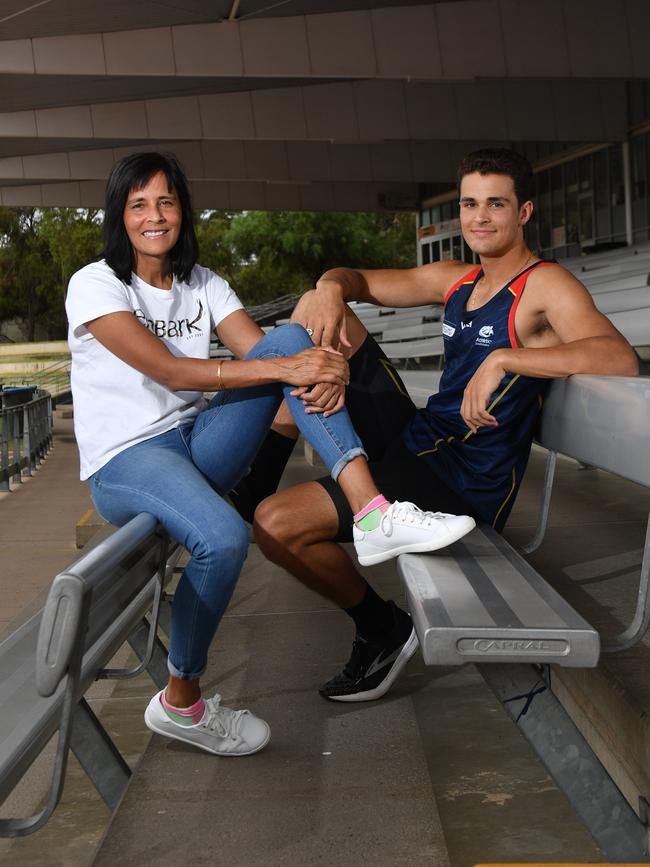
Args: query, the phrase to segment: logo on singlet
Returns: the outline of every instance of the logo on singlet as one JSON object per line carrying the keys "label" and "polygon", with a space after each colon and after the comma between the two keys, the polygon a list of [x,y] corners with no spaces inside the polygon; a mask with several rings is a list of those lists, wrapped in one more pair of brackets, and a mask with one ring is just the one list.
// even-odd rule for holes
{"label": "logo on singlet", "polygon": [[475,345],[490,346],[492,343],[492,338],[494,334],[494,327],[491,325],[486,325],[481,327],[479,331],[479,335],[475,341]]}
{"label": "logo on singlet", "polygon": [[455,334],[456,327],[445,321],[442,326],[442,332],[445,337],[451,337]]}
{"label": "logo on singlet", "polygon": [[461,322],[461,330],[472,328],[473,323],[473,319],[468,322],[464,321]]}

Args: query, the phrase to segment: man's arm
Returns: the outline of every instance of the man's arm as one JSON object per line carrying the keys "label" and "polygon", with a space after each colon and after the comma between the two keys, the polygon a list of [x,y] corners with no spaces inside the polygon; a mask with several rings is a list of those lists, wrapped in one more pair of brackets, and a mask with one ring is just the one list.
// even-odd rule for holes
{"label": "man's arm", "polygon": [[461,409],[462,418],[474,432],[481,426],[494,426],[499,423],[487,410],[488,401],[506,373],[510,372],[532,377],[553,378],[579,374],[637,376],[639,372],[637,357],[629,343],[596,307],[591,296],[582,284],[563,268],[544,266],[539,272],[531,274],[515,321],[524,348],[494,350],[478,369],[466,388]]}
{"label": "man's arm", "polygon": [[324,345],[336,344],[338,337],[344,346],[349,346],[345,329],[345,303],[351,301],[369,302],[381,306],[410,307],[443,302],[445,293],[453,283],[465,274],[471,266],[461,262],[449,261],[434,263],[409,269],[356,270],[348,268],[335,268],[327,271],[319,278],[313,291],[304,295],[291,318],[312,330],[314,343]]}

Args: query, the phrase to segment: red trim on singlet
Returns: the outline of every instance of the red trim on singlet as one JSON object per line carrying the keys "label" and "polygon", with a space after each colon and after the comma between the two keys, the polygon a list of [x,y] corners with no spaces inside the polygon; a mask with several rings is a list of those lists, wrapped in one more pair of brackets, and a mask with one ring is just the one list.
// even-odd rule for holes
{"label": "red trim on singlet", "polygon": [[444,298],[443,304],[446,306],[451,295],[461,287],[461,286],[474,281],[481,270],[481,266],[477,266],[453,285],[447,292]]}
{"label": "red trim on singlet", "polygon": [[525,270],[510,284],[509,289],[515,297],[508,316],[508,331],[510,342],[512,348],[523,348],[519,343],[516,336],[515,325],[515,317],[517,308],[523,294],[527,280],[532,270],[539,266],[550,265],[556,263],[545,261],[538,261]]}

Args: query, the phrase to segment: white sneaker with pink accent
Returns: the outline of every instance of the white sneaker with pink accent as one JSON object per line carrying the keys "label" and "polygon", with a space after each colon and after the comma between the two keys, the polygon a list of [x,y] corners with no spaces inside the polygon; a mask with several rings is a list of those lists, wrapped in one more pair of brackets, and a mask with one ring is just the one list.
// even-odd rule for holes
{"label": "white sneaker with pink accent", "polygon": [[354,524],[353,529],[353,539],[359,562],[363,566],[374,565],[385,561],[404,553],[417,553],[434,551],[456,542],[475,527],[475,519],[466,515],[456,515],[438,512],[423,511],[412,503],[395,501],[383,514],[379,524],[374,530],[364,531]]}
{"label": "white sneaker with pink accent", "polygon": [[268,724],[255,716],[248,710],[233,710],[221,706],[219,694],[205,700],[205,711],[201,720],[193,725],[184,725],[174,722],[166,712],[161,702],[162,691],[153,696],[145,712],[144,719],[148,728],[157,733],[193,745],[216,755],[225,756],[239,756],[252,754],[264,748],[270,740],[271,733]]}

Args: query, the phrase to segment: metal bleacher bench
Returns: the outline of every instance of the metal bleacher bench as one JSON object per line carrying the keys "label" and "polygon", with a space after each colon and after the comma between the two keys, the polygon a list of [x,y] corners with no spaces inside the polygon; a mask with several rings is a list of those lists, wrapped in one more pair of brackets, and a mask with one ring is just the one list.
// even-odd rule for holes
{"label": "metal bleacher bench", "polygon": [[[595,667],[601,653],[630,649],[645,636],[650,620],[650,524],[649,520],[634,615],[630,626],[616,637],[602,641],[597,631],[578,614],[511,545],[489,526],[480,525],[459,542],[437,554],[403,554],[397,560],[425,663],[444,666],[473,662],[554,778],[609,859],[636,861],[649,854],[650,838],[643,810],[635,810],[627,802],[552,691],[549,664],[570,667]],[[549,451],[536,533],[523,552],[530,553],[540,546],[545,534],[558,453],[650,488],[650,378],[575,376],[553,382],[542,411],[538,442]]]}
{"label": "metal bleacher bench", "polygon": [[[44,826],[57,805],[63,788],[68,752],[72,751],[110,809],[116,808],[130,778],[130,769],[86,701],[83,694],[96,679],[132,677],[146,670],[160,689],[167,680],[166,651],[156,633],[158,618],[168,618],[169,606],[163,601],[163,590],[174,569],[174,562],[180,552],[150,514],[140,514],[119,530],[107,529],[94,547],[53,579],[45,607],[0,643],[0,802],[5,800],[57,730],[59,734],[51,787],[45,808],[31,817],[0,819],[0,837],[24,836]],[[127,640],[142,662],[131,670],[107,669],[111,659]]]}
{"label": "metal bleacher bench", "polygon": [[[400,555],[398,562],[426,663],[449,666],[469,662],[539,662],[578,667],[591,667],[597,665],[601,647],[598,633],[492,528],[484,524],[441,554]],[[538,443],[549,451],[537,531],[524,553],[535,551],[543,540],[547,522],[557,454],[567,455],[586,465],[606,470],[650,488],[650,378],[576,376],[553,382],[542,411]],[[650,617],[648,594],[650,583],[650,530],[644,553],[637,610],[632,627],[621,636],[608,642],[605,649],[621,649],[629,647],[645,635]]]}

